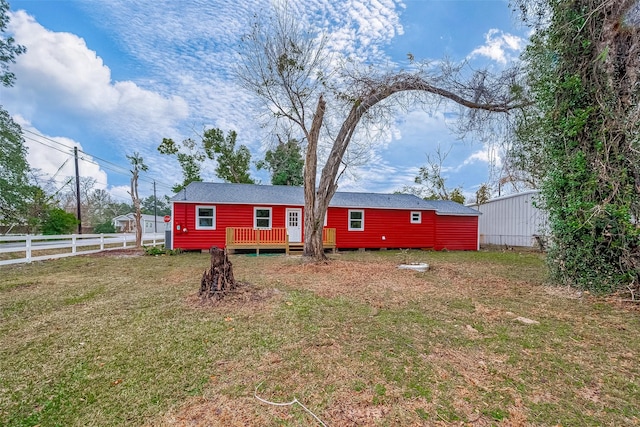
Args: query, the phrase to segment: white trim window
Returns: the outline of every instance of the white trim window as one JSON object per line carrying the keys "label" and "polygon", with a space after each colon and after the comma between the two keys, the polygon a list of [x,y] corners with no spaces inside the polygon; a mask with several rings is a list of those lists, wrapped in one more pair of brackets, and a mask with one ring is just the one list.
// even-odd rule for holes
{"label": "white trim window", "polygon": [[411,213],[410,222],[413,224],[420,224],[421,222],[422,216],[422,212],[418,211],[412,211]]}
{"label": "white trim window", "polygon": [[209,206],[196,206],[196,230],[216,230],[216,210],[215,206]]}
{"label": "white trim window", "polygon": [[272,208],[268,207],[254,207],[254,228],[261,229],[272,229]]}
{"label": "white trim window", "polygon": [[348,213],[349,218],[348,227],[348,231],[364,231],[364,210],[349,210]]}

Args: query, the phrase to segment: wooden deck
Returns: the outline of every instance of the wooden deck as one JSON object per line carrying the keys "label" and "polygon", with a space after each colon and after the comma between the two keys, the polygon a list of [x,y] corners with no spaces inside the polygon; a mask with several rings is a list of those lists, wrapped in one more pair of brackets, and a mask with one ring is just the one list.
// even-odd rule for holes
{"label": "wooden deck", "polygon": [[[303,243],[290,243],[286,228],[256,229],[249,227],[228,227],[226,230],[226,247],[232,254],[235,249],[255,249],[257,254],[263,249],[284,249],[288,256],[292,249],[297,251],[302,249]],[[335,250],[336,246],[336,229],[332,228],[323,228],[323,245],[325,249],[330,249]]]}

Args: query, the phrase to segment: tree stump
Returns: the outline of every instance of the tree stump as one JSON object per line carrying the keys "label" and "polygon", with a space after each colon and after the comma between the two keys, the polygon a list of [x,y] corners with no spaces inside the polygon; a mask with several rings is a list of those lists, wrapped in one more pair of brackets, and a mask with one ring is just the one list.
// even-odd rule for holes
{"label": "tree stump", "polygon": [[229,260],[226,251],[214,246],[210,248],[211,260],[211,264],[209,269],[204,271],[201,281],[199,295],[202,300],[210,300],[217,301],[223,298],[226,293],[236,288],[237,284],[233,275],[232,264]]}

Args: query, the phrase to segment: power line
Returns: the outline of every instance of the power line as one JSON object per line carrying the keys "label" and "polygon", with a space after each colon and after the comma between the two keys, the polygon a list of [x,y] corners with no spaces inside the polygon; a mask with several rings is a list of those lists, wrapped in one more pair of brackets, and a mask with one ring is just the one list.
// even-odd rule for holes
{"label": "power line", "polygon": [[[24,136],[25,139],[38,143],[48,148],[55,150],[64,154],[72,156],[72,153],[46,144],[43,142],[33,138],[26,136]],[[73,149],[69,147],[67,147],[71,150]]]}
{"label": "power line", "polygon": [[[91,163],[113,172],[124,175],[128,175],[130,171],[129,171],[128,167],[124,167],[83,150],[79,149],[77,151],[91,157],[91,159],[79,157],[86,162]],[[24,138],[42,145],[46,147],[68,155],[73,158],[73,151],[74,147],[67,145],[53,139],[24,128],[24,131],[47,141],[63,147],[71,151],[65,151],[47,144],[35,138],[23,135]],[[158,186],[171,190],[173,189],[173,185],[168,184],[151,177],[140,176],[139,180],[152,184],[155,182]],[[99,163],[95,160],[98,160],[103,163]]]}

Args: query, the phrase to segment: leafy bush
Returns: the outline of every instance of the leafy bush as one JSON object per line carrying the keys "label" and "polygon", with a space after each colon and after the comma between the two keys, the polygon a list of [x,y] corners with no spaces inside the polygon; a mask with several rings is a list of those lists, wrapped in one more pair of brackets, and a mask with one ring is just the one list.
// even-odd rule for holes
{"label": "leafy bush", "polygon": [[164,244],[159,246],[152,246],[148,247],[143,245],[144,252],[145,250],[145,255],[153,256],[164,255],[178,255],[183,252],[180,248],[172,249],[165,248]]}
{"label": "leafy bush", "polygon": [[116,231],[115,227],[111,221],[105,221],[104,223],[98,224],[98,225],[94,227],[94,232],[98,234],[102,234],[103,233],[107,234],[112,233],[116,233]]}
{"label": "leafy bush", "polygon": [[52,208],[46,215],[42,225],[42,233],[45,235],[56,235],[72,233],[79,222],[74,215],[59,208]]}
{"label": "leafy bush", "polygon": [[[640,166],[638,139],[640,120],[638,112],[640,78],[638,74],[636,61],[640,52],[640,34],[622,24],[630,3],[562,0],[516,0],[516,4],[538,25],[524,56],[528,66],[528,80],[536,106],[535,112],[518,131],[528,146],[537,146],[540,159],[534,166],[543,171],[542,202],[549,215],[549,225],[552,236],[547,258],[552,280],[557,283],[574,286],[596,293],[610,293],[622,290],[634,292],[640,288],[640,228],[636,225],[640,214],[640,194],[637,189]],[[535,10],[546,10],[552,12],[543,21],[536,22]]]}

